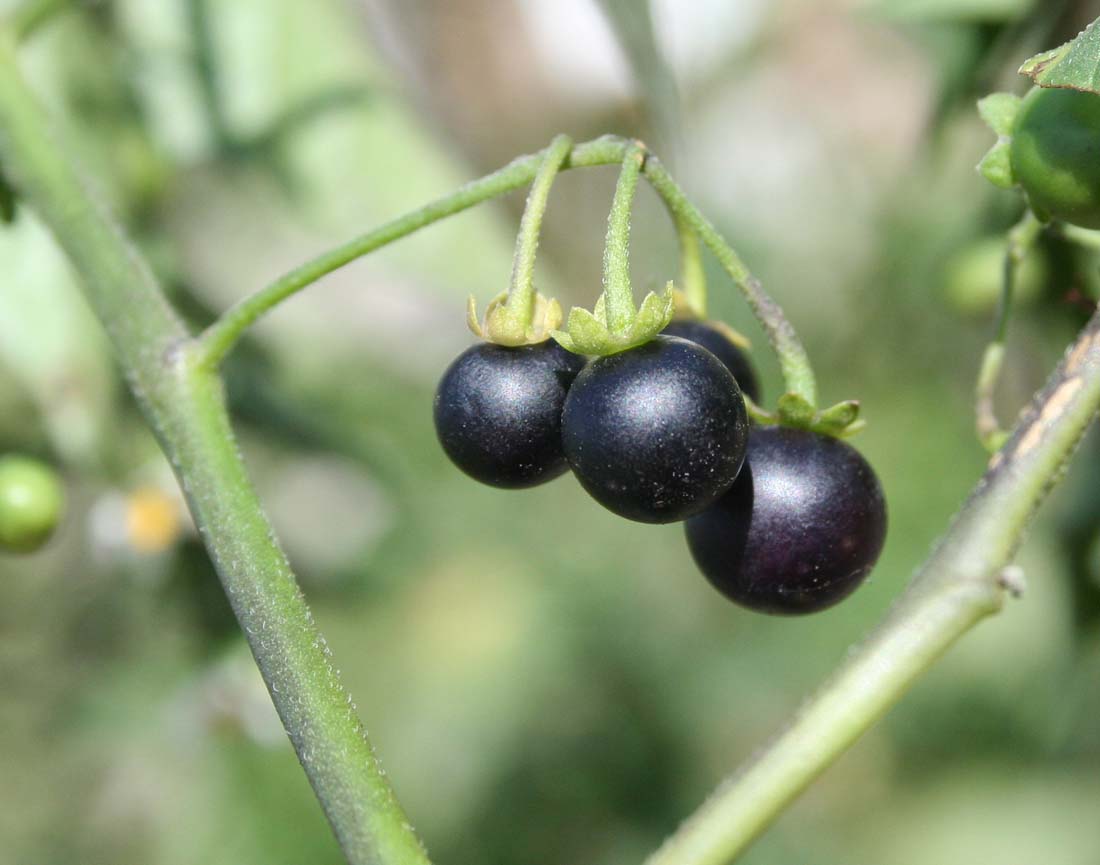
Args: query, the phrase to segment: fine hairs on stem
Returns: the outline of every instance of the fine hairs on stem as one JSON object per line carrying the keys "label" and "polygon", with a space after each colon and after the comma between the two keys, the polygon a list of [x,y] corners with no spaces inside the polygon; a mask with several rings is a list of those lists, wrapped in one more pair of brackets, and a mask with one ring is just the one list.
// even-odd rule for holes
{"label": "fine hairs on stem", "polygon": [[[13,32],[0,34],[0,159],[10,183],[53,234],[79,276],[89,302],[106,329],[135,398],[175,470],[196,523],[298,757],[350,865],[427,865],[429,860],[394,795],[261,506],[237,448],[217,367],[248,326],[274,305],[341,266],[436,221],[532,182],[544,153],[527,156],[455,192],[315,258],[233,307],[202,335],[190,335],[143,258],[87,186],[18,69]],[[1001,575],[1038,507],[1060,474],[1100,405],[1100,318],[1087,325],[892,612],[782,732],[724,784],[649,860],[650,865],[721,865],[743,850],[816,776],[907,691],[914,681],[960,636],[1002,604]],[[788,390],[813,404],[817,385],[794,329],[730,248],[651,154],[641,170],[669,208],[719,260],[760,319],[780,359]],[[622,163],[635,143],[611,137],[573,146],[563,169]]]}

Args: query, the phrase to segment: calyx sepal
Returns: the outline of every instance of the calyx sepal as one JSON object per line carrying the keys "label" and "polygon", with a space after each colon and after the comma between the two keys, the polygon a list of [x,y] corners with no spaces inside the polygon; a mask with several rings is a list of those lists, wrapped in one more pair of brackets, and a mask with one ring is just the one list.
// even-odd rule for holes
{"label": "calyx sepal", "polygon": [[651,292],[643,299],[632,320],[622,327],[614,328],[609,324],[606,300],[602,294],[591,311],[577,307],[570,310],[566,330],[553,330],[551,335],[564,348],[578,354],[601,356],[611,355],[644,344],[660,333],[672,320],[675,302],[673,285],[670,281],[662,294]]}
{"label": "calyx sepal", "polygon": [[837,438],[847,438],[866,428],[866,421],[859,419],[860,403],[856,400],[846,400],[824,409],[817,410],[803,397],[794,393],[786,393],[778,399],[776,412],[770,412],[758,406],[749,397],[744,396],[748,414],[753,421],[767,425],[778,425],[807,430]]}
{"label": "calyx sepal", "polygon": [[1014,94],[1003,92],[996,92],[985,97],[978,102],[978,111],[985,124],[999,137],[997,141],[984,156],[977,166],[978,171],[992,184],[1001,188],[1010,189],[1017,184],[1012,171],[1010,155],[1011,138],[1022,99]]}
{"label": "calyx sepal", "polygon": [[483,321],[478,319],[476,299],[471,295],[467,302],[467,325],[474,334],[492,343],[512,347],[537,344],[546,341],[561,325],[563,318],[562,308],[558,301],[535,292],[532,315],[521,314],[507,306],[508,292],[501,292],[488,303]]}

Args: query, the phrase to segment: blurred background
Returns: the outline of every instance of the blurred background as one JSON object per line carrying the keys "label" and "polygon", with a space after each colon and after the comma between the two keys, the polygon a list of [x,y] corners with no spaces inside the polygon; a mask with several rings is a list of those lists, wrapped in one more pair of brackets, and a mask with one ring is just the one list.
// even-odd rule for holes
{"label": "blurred background", "polygon": [[[1023,91],[1019,62],[1070,37],[1100,13],[1100,3],[1020,0],[879,0],[861,3],[694,0],[114,0],[60,15],[24,51],[25,66],[89,171],[196,326],[300,261],[568,132],[579,140],[609,131],[646,138],[786,308],[814,358],[825,402],[861,398],[870,428],[855,442],[877,468],[888,497],[892,529],[874,578],[842,606],[806,619],[775,619],[744,612],[721,600],[692,567],[678,527],[629,524],[598,508],[571,478],[518,494],[478,486],[449,465],[433,437],[430,400],[441,370],[472,340],[463,321],[467,294],[483,303],[506,287],[522,192],[449,220],[336,273],[269,316],[230,362],[227,376],[243,449],[267,507],[404,805],[438,863],[637,863],[785,718],[889,606],[986,463],[972,432],[971,390],[997,296],[1001,238],[1023,205],[973,172],[993,136],[977,120],[974,99],[996,88]],[[135,865],[340,863],[341,857],[283,733],[158,449],[134,407],[66,263],[34,216],[22,209],[0,233],[0,451],[34,454],[60,467],[71,500],[55,542],[34,557],[0,556],[0,849],[3,862]],[[744,863],[1093,865],[1100,854],[1100,483],[1100,441],[1090,438],[1021,553],[1028,593],[966,639],[753,847]],[[1049,238],[1029,264],[1000,398],[1007,419],[1039,385],[1085,317],[1098,263]],[[615,169],[568,172],[555,184],[538,264],[538,285],[567,304],[594,300]],[[675,238],[655,197],[643,189],[636,206],[633,267],[636,292],[660,286],[677,271]],[[780,393],[776,366],[736,291],[713,269],[712,310],[751,337],[769,400]]]}

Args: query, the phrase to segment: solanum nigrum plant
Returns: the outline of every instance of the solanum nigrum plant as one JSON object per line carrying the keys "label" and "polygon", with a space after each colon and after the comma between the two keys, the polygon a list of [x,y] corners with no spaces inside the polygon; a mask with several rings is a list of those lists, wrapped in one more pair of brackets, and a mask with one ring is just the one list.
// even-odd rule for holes
{"label": "solanum nigrum plant", "polygon": [[886,530],[886,505],[878,479],[866,460],[850,445],[835,438],[806,430],[760,425],[752,430],[745,465],[732,489],[712,507],[686,522],[685,531],[691,554],[706,578],[724,595],[746,608],[772,614],[800,614],[818,611],[838,603],[856,589],[872,569],[883,546]]}
{"label": "solanum nigrum plant", "polygon": [[[0,23],[0,169],[23,207],[49,228],[77,272],[92,306],[108,332],[127,382],[186,491],[189,507],[301,763],[351,865],[428,865],[429,860],[383,771],[250,480],[234,437],[219,366],[249,326],[284,299],[355,259],[461,210],[533,183],[533,197],[543,194],[554,169],[623,165],[608,237],[605,294],[591,312],[574,308],[564,331],[555,330],[561,309],[524,288],[494,302],[476,329],[497,347],[523,352],[546,342],[544,336],[609,371],[652,356],[670,357],[645,378],[650,384],[681,361],[695,370],[686,388],[725,388],[719,400],[737,399],[733,376],[713,355],[689,343],[658,335],[671,319],[672,294],[651,295],[635,310],[626,275],[626,225],[630,196],[619,192],[641,172],[672,214],[682,237],[703,242],[748,301],[779,360],[785,388],[772,410],[747,406],[759,422],[780,426],[750,435],[747,467],[720,502],[688,522],[689,537],[710,523],[714,533],[705,541],[718,563],[701,562],[716,581],[740,586],[763,607],[817,606],[851,588],[874,558],[885,519],[874,479],[856,453],[837,440],[859,427],[854,400],[818,409],[814,374],[794,328],[726,242],[643,144],[609,136],[571,147],[560,141],[546,151],[522,158],[456,191],[317,256],[236,304],[202,332],[194,334],[172,304],[137,246],[128,242],[59,142],[55,126],[18,69],[17,44],[62,4],[35,1]],[[719,790],[648,860],[651,865],[722,862],[734,857],[964,633],[1001,607],[1015,550],[1032,517],[1100,407],[1100,314],[1092,319],[1002,448],[905,595],[873,638],[856,648],[819,694],[805,702],[790,724]],[[783,575],[768,556],[737,554],[737,537],[762,539],[754,527],[768,518],[808,572]],[[1098,52],[1086,51],[1073,73],[1100,81]],[[805,594],[806,573],[829,576],[828,588],[817,598]],[[1021,227],[1012,260],[1037,230],[1035,219]],[[637,401],[659,402],[665,390],[643,387]],[[665,464],[680,471],[692,452],[686,447]],[[534,232],[528,233],[517,261],[532,260]],[[580,373],[562,399],[563,413],[587,373]],[[1011,169],[1007,145],[992,162]],[[741,512],[723,516],[725,504],[738,502]],[[613,455],[628,464],[635,457],[628,450]],[[737,485],[753,490],[750,504]],[[731,446],[723,464],[736,463]],[[610,403],[624,401],[616,387]]]}
{"label": "solanum nigrum plant", "polygon": [[735,378],[743,394],[755,403],[759,403],[761,398],[759,381],[753,365],[734,332],[721,322],[682,318],[676,318],[663,330],[664,334],[689,340],[702,346],[720,360]]}
{"label": "solanum nigrum plant", "polygon": [[447,369],[438,387],[434,404],[434,422],[441,445],[454,464],[470,476],[486,484],[506,488],[525,488],[553,479],[567,470],[561,435],[562,410],[568,389],[584,364],[584,357],[565,350],[549,338],[550,331],[561,323],[560,305],[539,295],[533,288],[533,270],[539,230],[553,179],[573,145],[569,138],[560,135],[552,144],[532,186],[519,233],[510,290],[490,303],[484,322],[478,323],[473,298],[468,305],[468,323],[473,331],[487,340],[464,351]]}
{"label": "solanum nigrum plant", "polygon": [[40,549],[51,537],[60,521],[64,507],[64,491],[56,473],[53,469],[37,460],[22,456],[9,455],[0,457],[0,552],[30,553]]}

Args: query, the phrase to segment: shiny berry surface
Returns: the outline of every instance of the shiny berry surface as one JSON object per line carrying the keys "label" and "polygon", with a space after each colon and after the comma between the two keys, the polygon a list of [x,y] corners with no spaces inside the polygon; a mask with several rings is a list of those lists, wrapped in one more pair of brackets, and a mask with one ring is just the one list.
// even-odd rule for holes
{"label": "shiny berry surface", "polygon": [[674,320],[662,331],[665,335],[678,337],[697,343],[715,355],[735,377],[742,392],[754,402],[759,402],[761,393],[759,381],[751,362],[743,350],[735,344],[721,328],[709,322],[690,320]]}
{"label": "shiny berry surface", "polygon": [[527,488],[557,477],[568,468],[562,451],[561,414],[568,389],[586,360],[549,341],[537,345],[512,348],[483,342],[466,350],[447,369],[436,392],[433,416],[439,441],[452,462],[466,474],[484,483],[501,488]]}
{"label": "shiny berry surface", "polygon": [[851,594],[872,570],[884,543],[887,523],[885,501],[876,475],[858,451],[842,441],[807,431],[776,427],[757,427],[752,432],[744,468],[730,492],[713,507],[688,521],[685,527],[689,548],[700,570],[719,591],[738,604],[757,611],[776,614],[803,614],[827,608]]}
{"label": "shiny berry surface", "polygon": [[673,337],[660,336],[642,346],[592,361],[578,376],[566,400],[562,425],[565,454],[580,483],[596,500],[618,515],[643,522],[664,523],[683,519],[707,507],[730,488],[743,462],[748,431],[744,401],[734,378],[714,355],[691,342]]}

